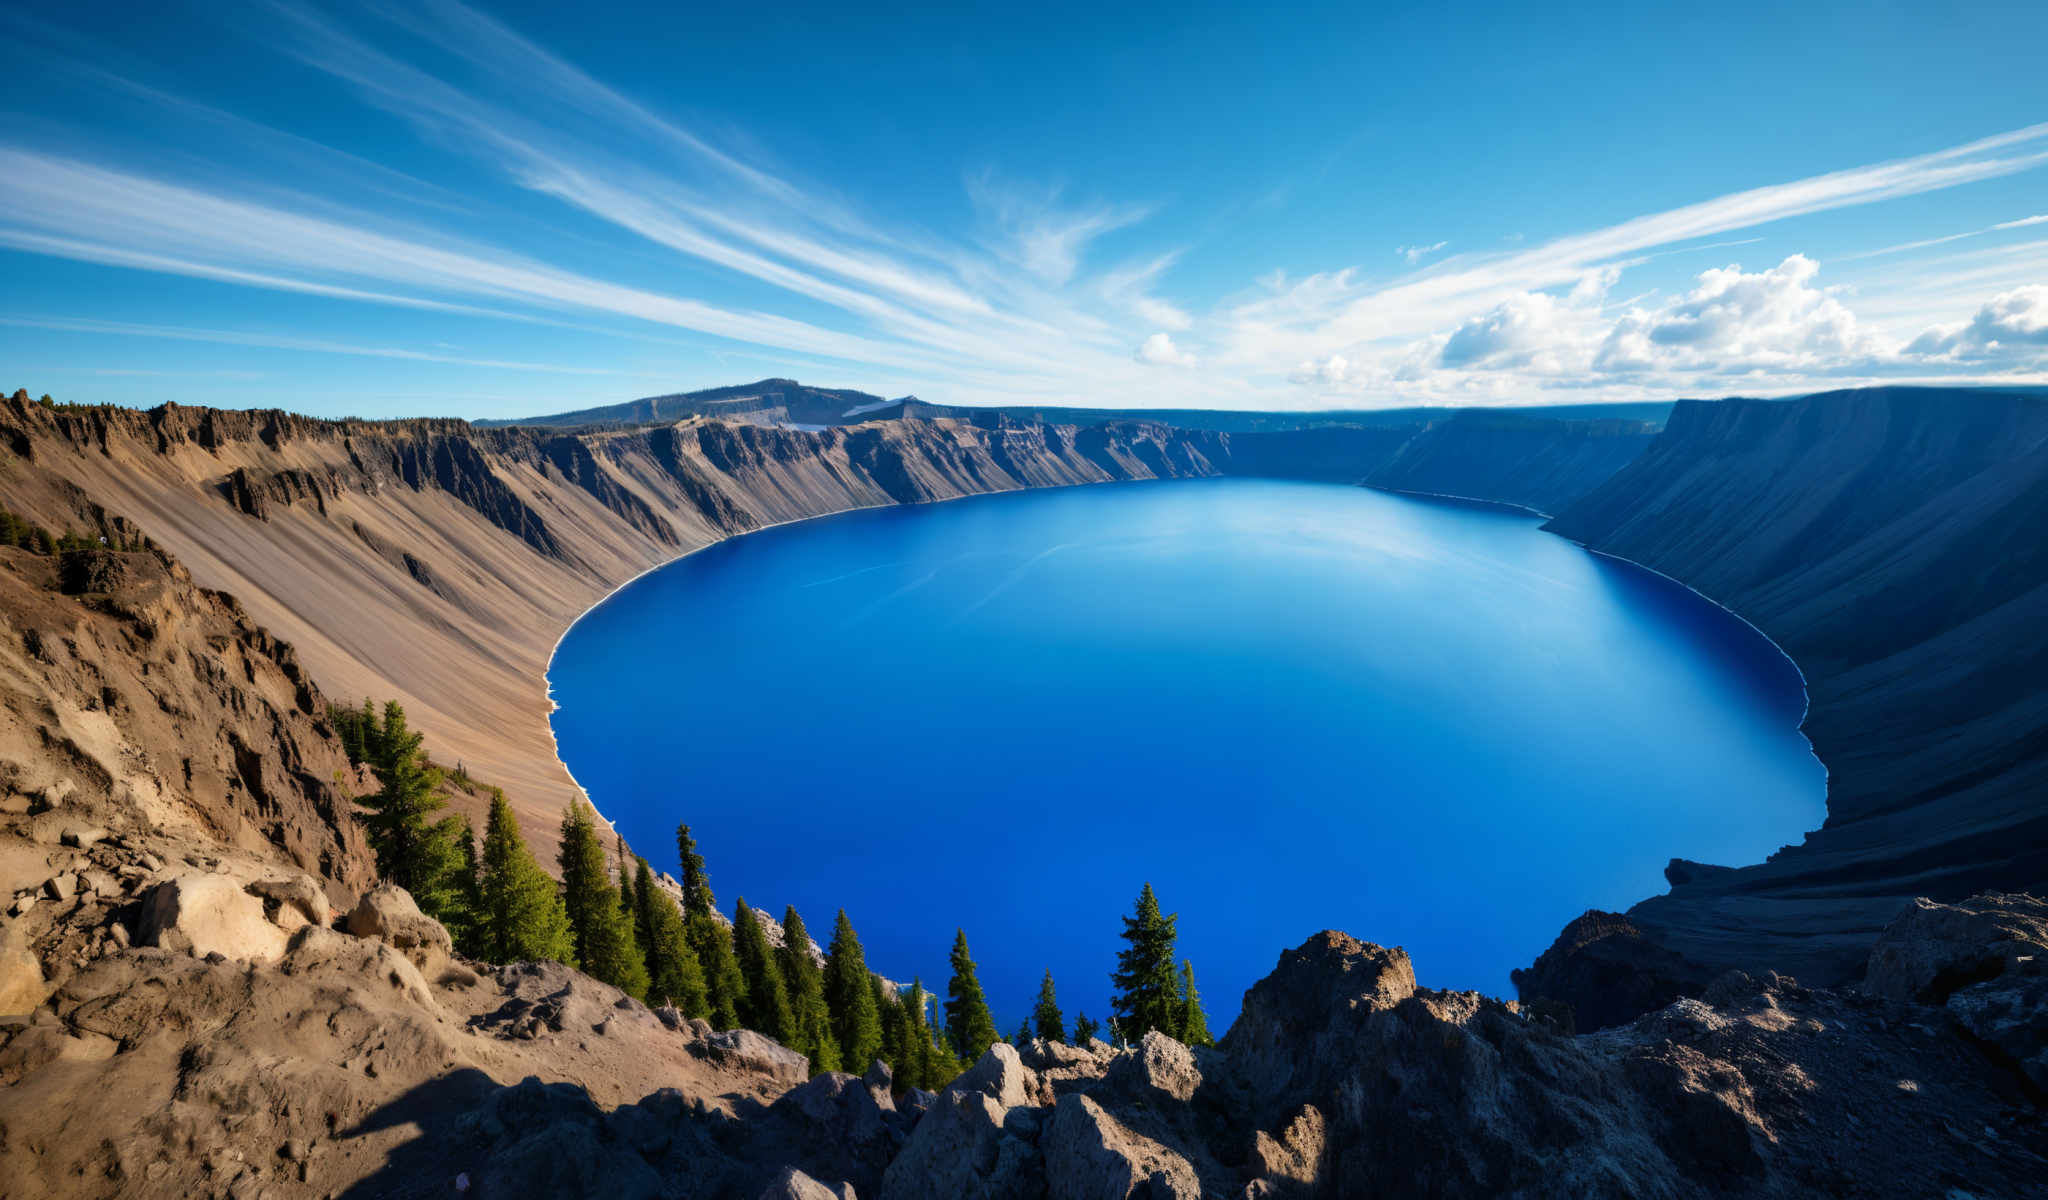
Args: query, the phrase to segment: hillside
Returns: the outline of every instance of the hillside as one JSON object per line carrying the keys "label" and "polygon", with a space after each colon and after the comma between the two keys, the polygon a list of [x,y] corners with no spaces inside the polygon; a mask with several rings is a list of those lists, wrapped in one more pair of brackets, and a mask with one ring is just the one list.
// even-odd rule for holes
{"label": "hillside", "polygon": [[1870,942],[1904,900],[1918,893],[1950,899],[1986,888],[2040,888],[2048,866],[2048,600],[2048,404],[2038,397],[1959,389],[1894,389],[1822,394],[1791,402],[1682,402],[1647,451],[1550,523],[1552,531],[1676,577],[1744,616],[1785,648],[1807,675],[1811,708],[1805,728],[1830,776],[1826,825],[1766,863],[1731,872],[1674,862],[1671,894],[1640,903],[1629,916],[1666,944],[1708,966],[1768,966],[1814,981],[1840,981],[1857,971]]}

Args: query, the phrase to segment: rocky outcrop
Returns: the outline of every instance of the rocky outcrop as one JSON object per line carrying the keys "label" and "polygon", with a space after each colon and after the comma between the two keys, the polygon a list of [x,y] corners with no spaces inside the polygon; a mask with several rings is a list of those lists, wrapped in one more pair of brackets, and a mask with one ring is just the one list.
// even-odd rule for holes
{"label": "rocky outcrop", "polygon": [[1872,951],[1864,990],[1895,1005],[1921,1004],[1942,1007],[1955,1025],[2024,1075],[2039,1099],[2048,1100],[2048,902],[2029,895],[1985,894],[1948,906],[1916,897],[1887,928]]}
{"label": "rocky outcrop", "polygon": [[1885,924],[1916,894],[1950,902],[1983,890],[2041,889],[2048,874],[2048,640],[2048,559],[2037,551],[2048,518],[2048,404],[2034,396],[1945,389],[1883,388],[1779,401],[1681,402],[1643,455],[1554,519],[1550,530],[1680,579],[1747,618],[1786,650],[1805,672],[1811,705],[1805,729],[1829,774],[1826,824],[1762,864],[1721,871],[1674,862],[1671,892],[1630,908],[1629,921],[1664,947],[1710,970],[1770,968],[1828,984],[1854,980]]}
{"label": "rocky outcrop", "polygon": [[1664,1007],[1679,997],[1700,995],[1716,973],[1656,943],[1624,915],[1593,910],[1572,921],[1531,967],[1510,972],[1512,981],[1525,1005],[1546,1019],[1561,1019],[1567,1032],[1589,1031],[1628,1022],[1645,1012]]}
{"label": "rocky outcrop", "polygon": [[1533,417],[1506,410],[1464,410],[1403,440],[1388,460],[1365,478],[1370,485],[1391,490],[1508,504],[1547,514],[1560,511],[1595,489],[1642,453],[1657,430],[1647,421],[1585,420],[1559,421]]}

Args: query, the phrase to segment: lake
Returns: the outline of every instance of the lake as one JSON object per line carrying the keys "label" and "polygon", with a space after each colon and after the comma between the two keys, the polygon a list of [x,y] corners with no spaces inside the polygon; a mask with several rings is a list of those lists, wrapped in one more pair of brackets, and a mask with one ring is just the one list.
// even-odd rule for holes
{"label": "lake", "polygon": [[565,636],[549,670],[561,756],[598,806],[657,869],[675,871],[674,825],[690,821],[722,906],[797,907],[821,941],[844,906],[876,971],[943,992],[954,928],[965,927],[1002,1030],[1014,1030],[1050,966],[1066,1012],[1105,1018],[1121,918],[1148,879],[1178,923],[1218,1037],[1279,954],[1324,927],[1410,950],[1422,985],[1512,995],[1508,970],[1529,963],[1573,916],[1661,893],[1667,859],[1752,863],[1822,821],[1825,773],[1798,729],[1806,698],[1797,668],[1751,627],[1680,585],[1544,533],[1533,516],[1333,485],[1222,478],[1075,487],[862,511],[767,530],[718,544],[641,577],[592,610]]}

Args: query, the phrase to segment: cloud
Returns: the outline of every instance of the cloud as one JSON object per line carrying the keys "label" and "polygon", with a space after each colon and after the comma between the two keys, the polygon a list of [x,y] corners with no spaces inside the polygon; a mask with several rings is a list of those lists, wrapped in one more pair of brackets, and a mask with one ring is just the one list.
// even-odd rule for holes
{"label": "cloud", "polygon": [[1403,258],[1411,265],[1415,264],[1424,258],[1443,250],[1450,243],[1446,240],[1427,245],[1405,245],[1397,248],[1396,253]]}
{"label": "cloud", "polygon": [[2016,288],[1998,295],[1981,307],[1969,322],[1934,327],[1915,339],[1906,349],[1909,354],[1933,357],[1997,358],[2002,357],[2048,357],[2048,286],[2033,285]]}
{"label": "cloud", "polygon": [[1737,265],[1702,272],[1697,288],[1660,309],[1632,309],[1613,325],[1594,363],[1601,370],[1702,369],[1733,370],[1831,367],[1883,354],[1882,342],[1860,328],[1856,316],[1830,291],[1811,286],[1820,269],[1814,260],[1796,253],[1769,270],[1747,274]]}
{"label": "cloud", "polygon": [[1180,349],[1166,332],[1161,331],[1149,335],[1139,347],[1136,354],[1139,361],[1156,366],[1170,366],[1191,367],[1198,361],[1193,354]]}
{"label": "cloud", "polygon": [[1992,226],[1993,230],[2006,230],[2048,223],[2048,214],[2042,214],[1999,223]]}

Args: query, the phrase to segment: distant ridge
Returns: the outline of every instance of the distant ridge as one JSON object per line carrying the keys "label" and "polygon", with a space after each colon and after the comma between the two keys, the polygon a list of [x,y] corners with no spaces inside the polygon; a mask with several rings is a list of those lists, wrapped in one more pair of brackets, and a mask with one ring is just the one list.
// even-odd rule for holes
{"label": "distant ridge", "polygon": [[473,421],[477,427],[625,427],[706,416],[773,424],[830,426],[893,419],[971,418],[979,414],[1000,414],[1017,420],[1082,425],[1110,421],[1146,422],[1212,432],[1279,432],[1335,426],[1386,428],[1438,422],[1462,413],[1509,412],[1533,419],[1643,421],[1661,429],[1674,401],[1516,407],[1512,409],[1415,406],[1391,409],[1281,412],[1190,409],[1128,409],[1051,406],[965,406],[934,404],[912,396],[890,399],[853,389],[819,388],[781,377],[751,383],[655,396],[615,404],[529,417]]}

